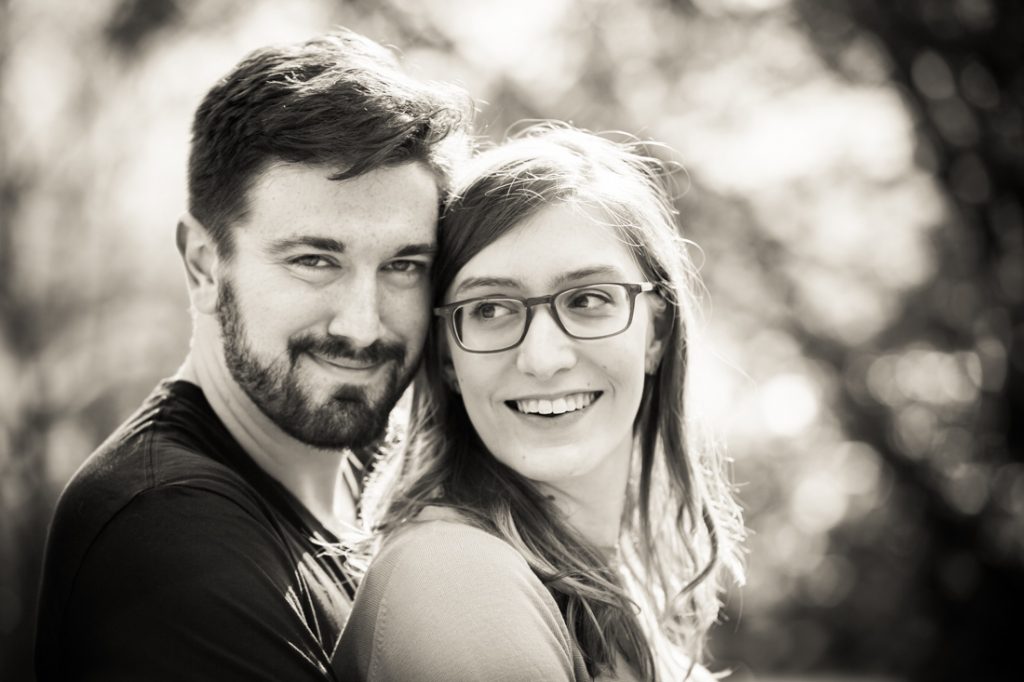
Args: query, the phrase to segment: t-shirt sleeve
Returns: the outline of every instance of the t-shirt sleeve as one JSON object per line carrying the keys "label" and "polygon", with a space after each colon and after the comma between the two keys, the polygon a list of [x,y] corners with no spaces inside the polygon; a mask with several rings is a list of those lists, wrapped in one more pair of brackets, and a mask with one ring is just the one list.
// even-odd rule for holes
{"label": "t-shirt sleeve", "polygon": [[412,524],[389,542],[371,566],[359,590],[339,651],[350,667],[343,679],[375,682],[387,680],[421,680],[425,682],[574,680],[574,659],[568,631],[553,599],[517,552],[498,538],[466,525],[441,521]]}
{"label": "t-shirt sleeve", "polygon": [[298,568],[271,526],[238,501],[208,490],[176,486],[151,490],[136,497],[109,522],[86,554],[72,591],[62,635],[66,680],[299,680],[320,681],[333,678],[328,671],[329,661],[316,635],[302,615]]}

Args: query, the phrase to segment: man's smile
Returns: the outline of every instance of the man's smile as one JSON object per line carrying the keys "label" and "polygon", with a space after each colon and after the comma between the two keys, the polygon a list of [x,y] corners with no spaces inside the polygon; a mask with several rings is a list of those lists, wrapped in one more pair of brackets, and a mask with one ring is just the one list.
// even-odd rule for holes
{"label": "man's smile", "polygon": [[390,360],[381,360],[360,359],[348,357],[329,357],[311,352],[306,353],[319,364],[326,366],[330,369],[335,370],[341,370],[363,374],[377,370],[390,362]]}

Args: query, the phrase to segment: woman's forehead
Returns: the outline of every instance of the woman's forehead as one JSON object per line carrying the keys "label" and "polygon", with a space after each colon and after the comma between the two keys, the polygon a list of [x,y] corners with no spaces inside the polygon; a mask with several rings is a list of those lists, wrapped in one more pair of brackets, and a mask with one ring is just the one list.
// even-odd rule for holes
{"label": "woman's forehead", "polygon": [[473,256],[457,274],[449,291],[464,289],[466,284],[488,280],[509,280],[508,284],[516,283],[522,288],[571,286],[571,281],[597,277],[605,281],[637,281],[642,274],[632,248],[623,240],[620,228],[614,226],[596,209],[560,203],[545,208],[520,223]]}

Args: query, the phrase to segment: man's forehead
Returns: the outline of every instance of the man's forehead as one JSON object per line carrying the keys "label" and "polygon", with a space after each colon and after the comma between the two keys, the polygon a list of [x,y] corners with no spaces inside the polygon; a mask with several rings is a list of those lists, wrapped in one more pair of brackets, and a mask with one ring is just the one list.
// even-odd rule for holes
{"label": "man's forehead", "polygon": [[346,180],[332,180],[330,168],[298,164],[277,164],[267,169],[254,184],[250,192],[249,209],[241,227],[257,241],[274,244],[276,250],[289,245],[310,245],[317,239],[326,248],[326,240],[334,240],[329,249],[349,253],[366,248],[393,250],[432,248],[436,242],[439,190],[433,173],[423,164],[413,163],[400,166],[380,168]]}

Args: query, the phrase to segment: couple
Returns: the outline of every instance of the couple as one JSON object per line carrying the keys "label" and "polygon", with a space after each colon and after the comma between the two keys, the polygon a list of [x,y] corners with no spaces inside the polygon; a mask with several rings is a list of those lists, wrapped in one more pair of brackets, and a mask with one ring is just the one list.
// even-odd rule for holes
{"label": "couple", "polygon": [[[694,275],[654,163],[629,146],[557,124],[537,127],[467,160],[466,101],[456,90],[410,79],[379,44],[340,30],[304,44],[263,49],[249,56],[209,92],[195,115],[189,170],[189,210],[178,225],[177,244],[185,266],[194,320],[190,353],[176,376],[158,386],[137,413],[89,458],[61,496],[49,535],[37,631],[36,658],[39,680],[678,680],[710,677],[695,661],[716,611],[721,575],[736,553],[741,531],[737,509],[715,453],[696,447],[683,401]],[[408,430],[400,444],[387,437],[389,413],[417,374]]]}

